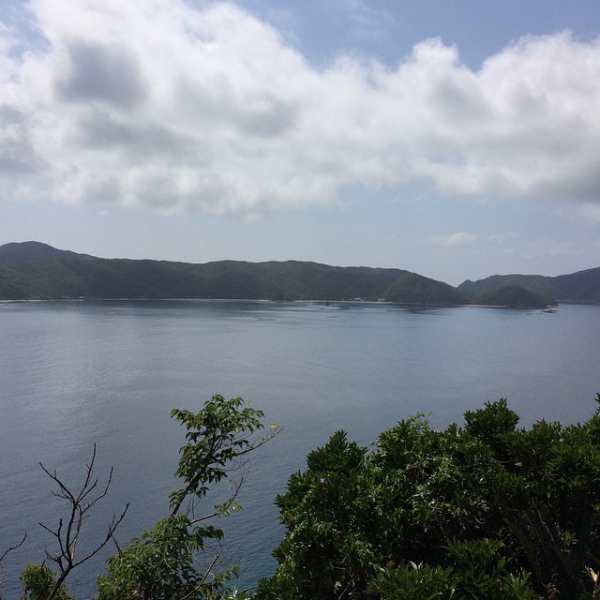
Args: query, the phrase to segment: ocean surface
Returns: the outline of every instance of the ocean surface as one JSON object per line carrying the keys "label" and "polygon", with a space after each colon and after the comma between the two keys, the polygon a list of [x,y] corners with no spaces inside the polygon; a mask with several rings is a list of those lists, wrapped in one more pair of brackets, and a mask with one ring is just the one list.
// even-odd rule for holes
{"label": "ocean surface", "polygon": [[[282,432],[253,456],[241,497],[245,511],[226,520],[225,556],[241,564],[241,585],[248,585],[275,569],[270,553],[283,534],[274,501],[290,474],[304,468],[307,451],[326,443],[330,435],[341,428],[362,445],[370,445],[382,431],[414,413],[426,413],[433,427],[443,428],[452,422],[462,423],[462,413],[503,397],[520,414],[523,427],[542,419],[571,423],[587,419],[596,408],[595,398],[600,389],[600,306],[562,305],[554,312],[467,307],[455,308],[421,308],[369,303],[324,304],[223,301],[62,301],[0,304],[0,554],[27,534],[25,544],[4,559],[5,578],[0,593],[5,600],[19,597],[18,574],[27,561],[38,563],[55,551],[54,540],[38,523],[54,528],[67,506],[51,494],[56,488],[40,466],[40,462],[76,489],[82,481],[95,444],[97,448],[96,473],[102,484],[114,466],[111,490],[86,522],[80,550],[82,554],[103,535],[109,519],[129,502],[129,512],[116,537],[123,544],[165,515],[184,431],[168,417],[173,407],[197,410],[215,393],[250,400],[265,413],[264,423],[279,423]],[[107,551],[73,573],[68,584],[77,598],[90,598],[95,590],[94,575],[102,570]]]}

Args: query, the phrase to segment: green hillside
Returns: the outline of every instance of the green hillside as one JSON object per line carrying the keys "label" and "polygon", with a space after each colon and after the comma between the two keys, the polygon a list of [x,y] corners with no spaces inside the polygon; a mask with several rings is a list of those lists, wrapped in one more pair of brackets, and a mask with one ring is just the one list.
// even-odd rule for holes
{"label": "green hillside", "polygon": [[556,305],[556,302],[540,294],[531,292],[520,286],[516,285],[505,286],[487,294],[480,296],[473,301],[484,305],[499,306],[513,308],[543,308]]}
{"label": "green hillside", "polygon": [[464,294],[472,297],[492,293],[503,287],[517,285],[533,293],[563,301],[590,303],[600,303],[600,268],[594,268],[574,273],[553,277],[545,277],[537,275],[495,275],[475,282],[468,280],[459,285],[457,289]]}
{"label": "green hillside", "polygon": [[[468,304],[489,304],[513,307],[535,307],[554,305],[554,300],[595,303],[600,302],[600,268],[554,277],[534,275],[496,275],[477,281],[466,281],[456,288],[444,283],[405,270],[363,267],[337,267],[312,262],[292,261],[255,263],[229,260],[198,264],[150,260],[106,259],[57,249],[38,241],[0,245],[0,300],[56,299],[69,298],[188,298],[253,299],[284,301],[310,300],[337,301],[349,300],[382,301],[410,304],[449,306]],[[514,288],[500,292],[501,288]]]}
{"label": "green hillside", "polygon": [[0,246],[0,300],[80,298],[195,298],[260,299],[286,301],[305,300],[381,300],[414,304],[443,305],[464,304],[468,299],[451,286],[404,270],[361,267],[337,267],[308,262],[293,261],[253,263],[240,261],[223,261],[199,264],[146,260],[105,259],[59,250],[38,242],[19,243]]}

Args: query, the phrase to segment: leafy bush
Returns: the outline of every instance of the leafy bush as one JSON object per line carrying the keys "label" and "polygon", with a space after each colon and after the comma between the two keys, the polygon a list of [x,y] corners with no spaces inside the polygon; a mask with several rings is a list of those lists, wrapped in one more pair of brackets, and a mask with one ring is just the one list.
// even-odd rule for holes
{"label": "leafy bush", "polygon": [[44,564],[38,565],[28,564],[19,577],[23,582],[23,593],[21,597],[22,600],[36,600],[51,597],[51,593],[58,600],[72,600],[72,598],[68,593],[64,584],[61,585],[54,591],[56,584],[56,577],[53,571],[49,567]]}
{"label": "leafy bush", "polygon": [[531,600],[535,598],[585,599],[595,597],[600,554],[600,485],[600,415],[598,410],[586,424],[568,426],[540,421],[530,429],[517,428],[518,416],[503,399],[466,413],[464,427],[453,424],[444,431],[433,431],[423,415],[407,419],[381,434],[371,451],[348,441],[345,432],[337,432],[326,446],[309,453],[306,471],[290,476],[286,493],[276,499],[288,534],[274,552],[279,564],[276,574],[260,582],[256,599],[415,599],[484,598],[488,600]]}
{"label": "leafy bush", "polygon": [[[273,424],[266,435],[260,435],[262,413],[239,398],[228,400],[217,394],[210,399],[198,413],[175,409],[171,415],[184,426],[186,443],[181,447],[179,464],[175,474],[183,485],[170,494],[169,514],[138,538],[134,538],[125,548],[117,547],[117,553],[108,558],[106,572],[98,577],[99,600],[124,600],[132,598],[151,600],[225,600],[231,598],[243,599],[249,596],[230,589],[229,582],[237,572],[237,568],[221,569],[219,544],[224,532],[213,524],[215,517],[225,516],[241,508],[236,501],[243,477],[227,482],[234,485],[231,496],[208,513],[199,513],[198,503],[205,498],[210,486],[217,484],[243,467],[248,454],[269,441],[278,433],[278,426]],[[63,583],[72,570],[93,556],[110,540],[114,540],[114,531],[125,515],[125,511],[109,525],[108,534],[90,554],[78,558],[77,546],[86,514],[107,492],[111,482],[96,496],[91,496],[99,481],[93,477],[95,454],[86,469],[87,475],[83,487],[77,492],[71,491],[56,474],[41,466],[59,488],[58,497],[67,500],[69,516],[54,529],[43,526],[55,539],[58,549],[56,553],[46,552],[46,558],[57,564],[58,574],[44,564],[27,566],[22,575],[24,600],[71,600]],[[17,548],[19,544],[12,547],[0,557]],[[217,542],[216,550],[210,542]]]}
{"label": "leafy bush", "polygon": [[[254,600],[534,600],[538,599],[587,600],[600,597],[597,585],[600,566],[600,408],[586,423],[567,426],[540,421],[528,429],[518,428],[518,416],[503,399],[465,413],[465,426],[453,424],[443,431],[432,430],[422,414],[405,420],[381,434],[371,450],[348,440],[345,431],[336,432],[325,446],[308,453],[306,470],[290,476],[286,493],[276,498],[288,534],[274,551],[279,566],[272,577],[260,581]],[[183,485],[171,494],[168,515],[108,560],[106,572],[98,578],[99,600],[134,598],[161,600],[250,598],[249,593],[232,591],[228,584],[236,570],[218,570],[209,545],[220,540],[223,532],[209,519],[236,510],[236,491],[211,514],[200,516],[195,507],[206,495],[209,487],[227,477],[246,455],[273,437],[279,429],[274,424],[267,436],[255,437],[263,414],[237,398],[229,401],[215,395],[198,413],[176,410],[171,414],[188,430],[176,473]],[[68,571],[82,562],[74,556],[78,534],[65,545],[61,522],[57,530],[46,528],[59,542],[59,577],[45,565],[28,565],[22,575],[24,600],[71,599],[63,584]],[[60,486],[62,496],[85,514],[106,492],[86,504],[87,493],[95,487],[92,459],[81,495],[73,497],[55,474],[47,472]]]}

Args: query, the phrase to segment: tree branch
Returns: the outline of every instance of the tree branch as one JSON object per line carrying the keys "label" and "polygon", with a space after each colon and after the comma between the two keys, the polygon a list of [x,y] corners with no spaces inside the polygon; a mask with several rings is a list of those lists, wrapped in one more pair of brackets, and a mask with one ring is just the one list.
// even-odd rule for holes
{"label": "tree branch", "polygon": [[123,520],[129,508],[129,502],[118,517],[114,513],[112,519],[108,526],[106,534],[88,553],[81,558],[77,558],[77,546],[81,536],[84,522],[88,512],[92,510],[100,500],[106,497],[112,482],[113,470],[111,467],[106,485],[95,495],[99,481],[94,475],[94,467],[96,459],[96,444],[94,444],[92,458],[86,469],[84,480],[79,490],[73,492],[68,487],[58,476],[56,471],[51,472],[40,462],[41,469],[58,485],[59,490],[52,492],[54,496],[69,503],[69,516],[66,522],[61,518],[56,529],[52,529],[42,523],[39,525],[55,538],[58,545],[58,553],[52,554],[46,549],[46,557],[57,565],[59,573],[55,584],[47,600],[52,600],[72,570],[84,563],[100,552],[114,536],[115,532]]}
{"label": "tree branch", "polygon": [[[6,573],[4,568],[2,562],[7,555],[11,552],[21,547],[24,543],[27,537],[27,533],[25,533],[21,541],[11,546],[0,555],[0,587],[4,580]],[[2,598],[0,595],[0,600],[2,600]]]}

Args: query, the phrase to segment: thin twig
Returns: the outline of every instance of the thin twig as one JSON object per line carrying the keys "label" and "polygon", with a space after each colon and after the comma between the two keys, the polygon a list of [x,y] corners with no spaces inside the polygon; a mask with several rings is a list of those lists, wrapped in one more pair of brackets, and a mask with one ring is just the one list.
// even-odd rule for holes
{"label": "thin twig", "polygon": [[94,443],[92,458],[86,469],[83,483],[77,492],[71,491],[65,483],[60,479],[55,471],[51,472],[40,462],[41,469],[58,485],[59,490],[52,492],[54,496],[68,502],[70,506],[68,518],[66,522],[61,518],[56,529],[52,529],[40,522],[40,526],[55,538],[58,545],[58,553],[52,554],[46,550],[46,557],[57,565],[59,571],[59,575],[47,600],[52,600],[71,571],[87,561],[100,552],[114,536],[115,532],[123,520],[129,508],[129,502],[118,517],[114,514],[108,526],[105,537],[99,542],[83,557],[77,558],[76,550],[82,531],[84,521],[88,512],[92,510],[100,500],[106,497],[112,482],[113,468],[110,469],[109,475],[105,486],[98,491],[99,478],[94,478],[94,468],[97,449]]}

